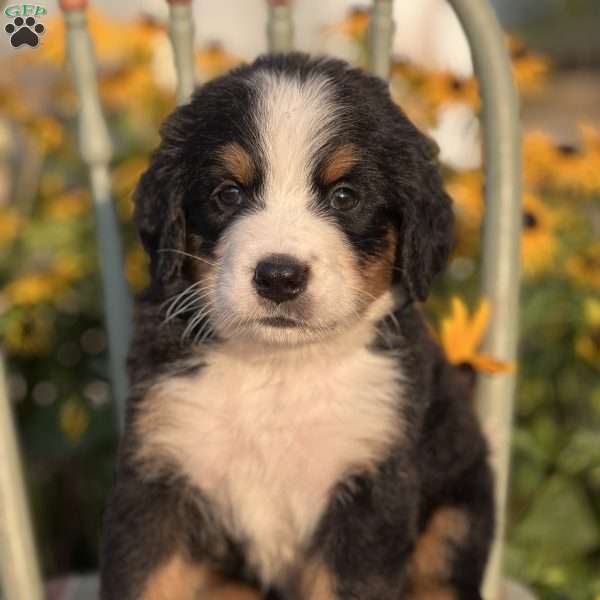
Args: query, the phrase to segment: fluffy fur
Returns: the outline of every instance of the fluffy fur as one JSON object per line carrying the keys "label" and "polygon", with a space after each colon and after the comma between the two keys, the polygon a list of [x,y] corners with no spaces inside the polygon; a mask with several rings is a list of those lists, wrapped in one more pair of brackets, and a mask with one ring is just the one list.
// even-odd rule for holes
{"label": "fluffy fur", "polygon": [[492,486],[485,443],[469,403],[469,391],[431,337],[414,302],[425,300],[432,279],[443,267],[451,245],[452,211],[437,168],[435,149],[392,102],[385,83],[337,60],[294,55],[264,57],[198,89],[190,103],[175,110],[162,128],[162,141],[136,191],[136,224],[151,261],[152,284],[138,301],[135,332],[128,363],[132,389],[115,484],[105,521],[101,596],[103,600],[168,600],[219,599],[324,600],[477,599],[493,528]]}

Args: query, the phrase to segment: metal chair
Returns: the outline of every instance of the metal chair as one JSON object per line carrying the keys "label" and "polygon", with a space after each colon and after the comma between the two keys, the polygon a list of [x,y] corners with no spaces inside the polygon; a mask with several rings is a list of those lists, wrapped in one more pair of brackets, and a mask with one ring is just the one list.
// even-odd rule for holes
{"label": "metal chair", "polygon": [[[516,359],[519,283],[519,246],[521,226],[518,101],[501,30],[487,0],[450,0],[470,43],[483,101],[484,150],[486,171],[486,210],[483,232],[482,294],[490,300],[495,312],[485,343],[485,351],[501,360],[513,363]],[[124,363],[127,351],[131,319],[130,300],[123,272],[120,240],[110,194],[109,164],[111,157],[110,136],[100,108],[92,45],[86,23],[86,0],[61,0],[66,26],[68,54],[79,101],[79,144],[82,157],[88,167],[97,227],[109,343],[111,379],[121,425],[126,394]],[[3,376],[2,360],[0,355],[0,572],[6,600],[43,600],[43,591],[15,433]],[[484,588],[485,600],[525,597],[515,584],[504,585],[501,570],[515,378],[513,372],[500,375],[479,377],[477,392],[477,404],[485,431],[494,433],[492,460],[496,478],[497,516],[498,528]],[[178,78],[177,103],[183,103],[189,98],[195,83],[191,0],[169,0],[170,30]],[[369,31],[369,69],[385,79],[390,72],[393,29],[393,0],[373,0]],[[289,51],[293,46],[292,0],[268,0],[269,10],[267,33],[270,51]],[[92,579],[78,598],[94,598],[96,586]]]}

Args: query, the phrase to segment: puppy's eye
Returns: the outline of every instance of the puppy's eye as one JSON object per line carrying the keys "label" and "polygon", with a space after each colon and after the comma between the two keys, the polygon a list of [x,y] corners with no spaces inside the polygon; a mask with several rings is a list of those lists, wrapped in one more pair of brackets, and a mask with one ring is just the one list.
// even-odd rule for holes
{"label": "puppy's eye", "polygon": [[236,209],[243,204],[245,197],[244,193],[241,188],[234,184],[229,183],[222,186],[215,191],[214,194],[215,199],[218,206],[221,210],[229,212]]}
{"label": "puppy's eye", "polygon": [[347,186],[341,186],[334,189],[330,194],[329,199],[330,205],[334,210],[346,212],[352,210],[358,206],[359,200],[357,193],[351,188]]}

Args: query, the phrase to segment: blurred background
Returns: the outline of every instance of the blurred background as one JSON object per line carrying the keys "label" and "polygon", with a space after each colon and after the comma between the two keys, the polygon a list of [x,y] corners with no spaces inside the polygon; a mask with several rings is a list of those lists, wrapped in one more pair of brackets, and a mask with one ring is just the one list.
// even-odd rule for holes
{"label": "blurred background", "polygon": [[[396,31],[391,89],[395,98],[413,120],[439,142],[448,188],[455,202],[460,243],[426,310],[450,360],[468,373],[493,373],[517,367],[519,382],[514,433],[506,568],[509,574],[530,585],[542,599],[600,600],[600,35],[600,3],[596,0],[494,0],[493,4],[507,32],[506,39],[522,101],[524,141],[522,264],[523,276],[520,364],[507,366],[477,351],[491,311],[479,294],[479,230],[484,211],[479,98],[468,47],[454,15],[444,0],[395,2]],[[111,396],[94,224],[86,172],[77,150],[76,127],[77,106],[65,64],[62,22],[55,2],[46,1],[40,46],[13,48],[3,27],[11,20],[1,13],[0,48],[0,337],[8,361],[10,397],[17,418],[44,574],[49,579],[95,570],[102,510],[111,481],[116,444],[115,409]],[[166,8],[160,0],[93,2],[88,18],[97,53],[100,91],[116,150],[112,166],[114,205],[122,229],[127,277],[133,294],[147,285],[147,264],[131,225],[131,193],[157,141],[157,126],[174,106],[174,67],[165,28]],[[266,50],[266,6],[262,0],[195,1],[198,81],[203,82]],[[309,52],[337,54],[357,64],[365,64],[366,6],[340,0],[295,0],[296,47]]]}

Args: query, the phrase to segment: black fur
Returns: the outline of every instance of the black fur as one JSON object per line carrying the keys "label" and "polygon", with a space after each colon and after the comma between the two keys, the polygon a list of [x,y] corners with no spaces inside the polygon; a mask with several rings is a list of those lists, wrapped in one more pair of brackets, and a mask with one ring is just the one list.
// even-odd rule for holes
{"label": "black fur", "polygon": [[[335,577],[337,599],[399,600],[421,591],[412,589],[409,566],[415,545],[439,507],[454,507],[465,515],[470,528],[459,545],[448,544],[449,576],[430,585],[446,587],[457,600],[477,600],[493,529],[493,498],[486,446],[470,404],[470,394],[459,372],[447,363],[412,302],[425,299],[434,276],[443,268],[452,244],[452,209],[437,167],[435,145],[421,134],[391,100],[385,82],[334,59],[315,60],[299,54],[263,57],[199,88],[188,105],[177,108],[163,126],[161,143],[137,189],[135,219],[142,242],[151,259],[152,285],[138,301],[135,334],[128,365],[133,390],[128,409],[128,426],[121,448],[117,482],[109,504],[105,523],[101,596],[103,600],[132,600],[142,598],[145,582],[172,552],[183,547],[189,555],[225,577],[257,588],[265,586],[245,561],[243,542],[231,538],[220,525],[216,510],[198,489],[193,489],[177,474],[177,466],[146,483],[129,457],[140,441],[130,427],[137,413],[143,410],[144,394],[158,377],[170,376],[184,368],[199,369],[202,365],[186,363],[193,350],[179,341],[190,315],[185,314],[164,328],[161,306],[165,299],[194,279],[187,257],[169,250],[185,251],[193,243],[195,253],[211,258],[216,242],[237,215],[225,218],[204,201],[220,181],[214,150],[226,142],[238,142],[252,157],[258,171],[248,191],[251,211],[260,205],[263,160],[247,125],[258,103],[252,77],[259,68],[283,73],[302,81],[318,72],[332,79],[339,113],[337,142],[357,145],[362,157],[346,178],[366,201],[351,215],[333,215],[360,258],[378,257],[387,249],[389,228],[395,232],[397,244],[392,283],[402,299],[394,316],[381,322],[379,339],[372,351],[396,354],[400,370],[409,377],[402,417],[407,423],[408,441],[393,448],[374,473],[358,473],[338,484],[307,553],[318,558]],[[264,596],[271,599],[300,600],[291,583],[288,589],[266,589]],[[318,212],[326,212],[324,185],[315,174]],[[324,158],[331,148],[322,148]]]}

